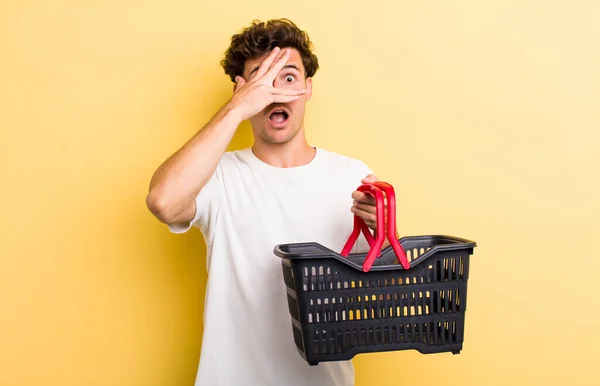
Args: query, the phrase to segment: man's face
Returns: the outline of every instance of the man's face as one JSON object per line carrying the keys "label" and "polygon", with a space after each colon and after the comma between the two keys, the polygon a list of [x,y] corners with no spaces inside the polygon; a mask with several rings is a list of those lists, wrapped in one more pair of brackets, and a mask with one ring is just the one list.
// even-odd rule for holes
{"label": "man's face", "polygon": [[[250,119],[256,139],[260,139],[272,144],[280,144],[285,143],[293,139],[303,126],[305,107],[306,102],[310,99],[312,90],[312,79],[306,79],[301,56],[296,49],[291,49],[290,56],[286,64],[276,77],[273,84],[276,88],[299,89],[306,89],[306,93],[293,102],[272,104]],[[246,81],[252,80],[258,68],[268,55],[259,58],[246,61],[243,76]],[[283,56],[283,47],[276,60]]]}

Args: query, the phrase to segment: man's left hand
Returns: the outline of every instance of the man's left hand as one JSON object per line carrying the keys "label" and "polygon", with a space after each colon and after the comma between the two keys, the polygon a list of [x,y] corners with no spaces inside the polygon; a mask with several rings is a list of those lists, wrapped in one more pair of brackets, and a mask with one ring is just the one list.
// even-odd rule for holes
{"label": "man's left hand", "polygon": [[[352,193],[352,197],[354,200],[351,210],[354,214],[362,218],[370,229],[374,231],[377,229],[376,216],[376,208],[375,197],[370,194],[362,192],[356,190]],[[370,174],[360,181],[364,184],[372,183],[378,181],[377,176]],[[387,199],[385,199],[385,193],[383,192],[384,198],[384,211],[386,212],[384,216],[384,223],[387,228]],[[382,249],[390,245],[389,241],[386,237],[382,246]],[[396,239],[400,238],[396,230]]]}
{"label": "man's left hand", "polygon": [[[377,230],[376,217],[376,205],[375,198],[373,195],[356,190],[352,193],[352,197],[354,200],[351,210],[354,214],[362,218],[371,230]],[[370,174],[360,181],[364,184],[372,183],[378,181],[377,176]]]}

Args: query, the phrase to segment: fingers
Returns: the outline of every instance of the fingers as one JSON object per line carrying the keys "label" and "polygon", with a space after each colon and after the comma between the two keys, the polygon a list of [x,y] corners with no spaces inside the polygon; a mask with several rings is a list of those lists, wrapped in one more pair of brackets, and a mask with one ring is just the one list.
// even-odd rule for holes
{"label": "fingers", "polygon": [[280,95],[276,94],[274,95],[273,96],[273,103],[288,103],[299,99],[301,95]]}
{"label": "fingers", "polygon": [[261,64],[258,69],[256,73],[255,78],[258,78],[262,76],[266,73],[277,56],[280,52],[280,48],[279,47],[275,47],[267,57]]}
{"label": "fingers", "polygon": [[302,95],[306,93],[306,90],[302,89],[293,89],[275,88],[271,88],[270,91],[272,94],[281,95]]}
{"label": "fingers", "polygon": [[[352,193],[352,197],[354,200],[353,205],[351,208],[352,213],[356,214],[364,220],[371,229],[376,229],[377,225],[376,223],[377,219],[377,208],[375,203],[375,199],[372,195],[359,191],[355,191]],[[387,212],[387,203],[384,196],[384,205],[383,210]],[[384,215],[384,224],[387,220]]]}
{"label": "fingers", "polygon": [[375,214],[365,211],[357,207],[353,206],[352,208],[351,206],[351,212],[360,217],[361,217],[370,228],[373,229],[376,227],[376,222],[377,218]]}
{"label": "fingers", "polygon": [[375,205],[376,201],[374,196],[370,194],[367,194],[363,192],[359,191],[354,191],[352,194],[352,198],[356,201],[362,203],[370,204],[371,205]]}
{"label": "fingers", "polygon": [[274,62],[266,73],[265,77],[270,86],[274,80],[277,75],[283,68],[286,64],[290,56],[291,52],[289,49],[286,49],[282,57],[278,59]]}
{"label": "fingers", "polygon": [[[377,228],[377,218],[376,214],[356,206],[351,207],[351,212],[363,219],[369,228],[376,230]],[[387,218],[384,218],[383,224],[384,228],[387,228]]]}
{"label": "fingers", "polygon": [[[352,193],[352,197],[354,200],[353,206],[351,208],[352,213],[362,218],[370,229],[377,230],[377,213],[376,200],[374,196],[370,194],[356,190]],[[370,174],[361,180],[361,183],[366,184],[377,182],[379,180],[374,174]],[[385,193],[383,192],[384,205],[383,209],[387,212],[387,201]],[[384,226],[387,220],[384,215]]]}
{"label": "fingers", "polygon": [[378,181],[378,179],[374,174],[370,174],[363,179],[360,181],[364,184],[367,184],[372,183]]}
{"label": "fingers", "polygon": [[355,201],[353,204],[354,207],[359,209],[367,213],[374,214],[376,214],[377,210],[375,205],[366,204],[358,202]]}
{"label": "fingers", "polygon": [[[353,203],[353,207],[360,209],[365,212],[373,214],[377,214],[377,206],[376,206],[374,201],[365,201],[355,200]],[[383,210],[387,211],[387,203],[388,202],[384,201]]]}

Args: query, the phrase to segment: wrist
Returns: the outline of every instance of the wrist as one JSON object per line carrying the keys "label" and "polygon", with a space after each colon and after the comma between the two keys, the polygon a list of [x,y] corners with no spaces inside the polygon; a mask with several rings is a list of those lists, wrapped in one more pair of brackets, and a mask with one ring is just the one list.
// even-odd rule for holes
{"label": "wrist", "polygon": [[239,126],[245,119],[245,118],[240,110],[240,108],[236,106],[230,101],[223,107],[222,112],[222,117],[226,120],[237,126]]}

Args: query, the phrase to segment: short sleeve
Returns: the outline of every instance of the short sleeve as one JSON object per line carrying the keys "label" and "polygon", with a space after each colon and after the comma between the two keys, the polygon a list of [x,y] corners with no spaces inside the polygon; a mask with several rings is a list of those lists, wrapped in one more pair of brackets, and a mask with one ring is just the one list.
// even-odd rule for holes
{"label": "short sleeve", "polygon": [[205,229],[211,226],[216,219],[218,213],[221,193],[221,170],[219,165],[209,180],[199,193],[195,199],[196,209],[193,219],[188,223],[173,223],[167,224],[170,231],[176,234],[182,234],[187,232],[194,226],[201,229]]}

